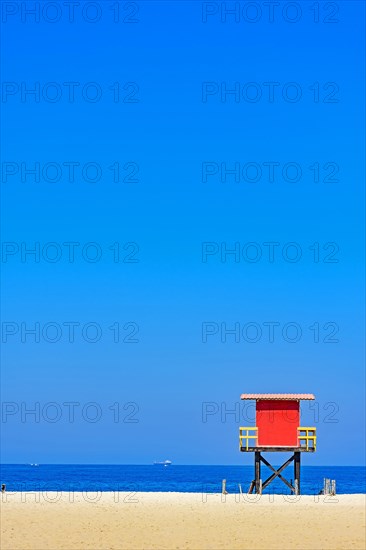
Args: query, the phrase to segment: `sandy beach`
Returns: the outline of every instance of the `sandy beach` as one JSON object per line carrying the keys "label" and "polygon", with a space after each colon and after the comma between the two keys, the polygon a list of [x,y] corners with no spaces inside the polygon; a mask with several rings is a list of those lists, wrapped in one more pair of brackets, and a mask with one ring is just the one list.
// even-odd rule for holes
{"label": "sandy beach", "polygon": [[7,493],[2,495],[1,510],[1,549],[6,550],[30,549],[35,550],[78,549],[102,550],[149,549],[258,549],[262,550],[281,549],[317,550],[336,549],[365,549],[365,495],[338,495],[334,497],[315,496],[287,497],[276,495],[249,496],[209,494],[177,493],[68,493],[46,492],[25,494]]}

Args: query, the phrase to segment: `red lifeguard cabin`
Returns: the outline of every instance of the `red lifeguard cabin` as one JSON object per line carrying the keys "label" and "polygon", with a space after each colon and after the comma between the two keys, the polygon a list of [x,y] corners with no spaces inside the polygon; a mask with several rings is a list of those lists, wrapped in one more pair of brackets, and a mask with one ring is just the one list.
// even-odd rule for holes
{"label": "red lifeguard cabin", "polygon": [[[241,394],[241,400],[256,400],[256,426],[246,427],[240,427],[239,436],[240,452],[255,452],[255,477],[249,489],[249,494],[254,490],[260,494],[276,477],[280,478],[289,488],[296,495],[300,494],[300,457],[302,452],[316,452],[316,427],[300,427],[300,400],[315,400],[314,394]],[[292,456],[277,470],[262,456],[261,452],[293,452]],[[294,462],[294,485],[284,478],[280,473],[292,462]],[[269,478],[262,482],[261,475],[261,461],[274,472]]]}

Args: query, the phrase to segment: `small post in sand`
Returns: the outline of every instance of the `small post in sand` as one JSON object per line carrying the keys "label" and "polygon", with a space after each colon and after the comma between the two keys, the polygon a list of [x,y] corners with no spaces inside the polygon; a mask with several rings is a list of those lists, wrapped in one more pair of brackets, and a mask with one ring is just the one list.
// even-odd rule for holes
{"label": "small post in sand", "polygon": [[227,494],[229,493],[226,490],[226,479],[223,479],[222,482],[222,494],[226,495]]}
{"label": "small post in sand", "polygon": [[332,496],[336,495],[336,480],[331,480],[331,494]]}
{"label": "small post in sand", "polygon": [[333,496],[336,495],[336,480],[332,480],[327,478],[324,478],[323,483],[323,489],[320,493],[324,495],[329,495]]}

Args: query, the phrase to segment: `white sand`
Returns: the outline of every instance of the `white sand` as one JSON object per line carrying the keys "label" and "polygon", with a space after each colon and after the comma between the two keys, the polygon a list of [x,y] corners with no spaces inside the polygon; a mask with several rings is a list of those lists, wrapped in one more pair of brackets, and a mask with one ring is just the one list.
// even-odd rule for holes
{"label": "white sand", "polygon": [[217,494],[169,493],[69,493],[43,492],[27,494],[11,493],[2,494],[1,513],[1,549],[6,550],[30,549],[35,550],[51,550],[66,549],[70,550],[185,549],[258,549],[262,550],[281,549],[317,550],[338,549],[365,549],[365,513],[366,495],[339,495],[335,497],[313,496],[290,497],[264,495],[260,497],[246,495],[240,500],[238,495],[221,496]]}

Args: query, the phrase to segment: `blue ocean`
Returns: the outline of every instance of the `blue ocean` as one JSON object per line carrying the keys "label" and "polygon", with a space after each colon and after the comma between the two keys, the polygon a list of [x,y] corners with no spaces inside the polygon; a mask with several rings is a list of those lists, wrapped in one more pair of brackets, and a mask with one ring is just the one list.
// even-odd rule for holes
{"label": "blue ocean", "polygon": [[[179,492],[210,493],[221,492],[222,480],[226,479],[228,493],[239,493],[239,483],[245,493],[253,477],[253,466],[228,466],[150,465],[57,465],[53,464],[27,465],[3,464],[0,468],[1,483],[6,485],[6,491],[78,491]],[[358,466],[341,467],[327,466],[302,466],[301,471],[301,494],[316,495],[323,488],[323,478],[336,479],[337,494],[366,493],[366,467]],[[289,494],[289,490],[281,480],[276,480],[263,492],[281,494]],[[291,481],[292,471],[291,467],[282,474]],[[272,473],[262,468],[262,478],[265,479]]]}

